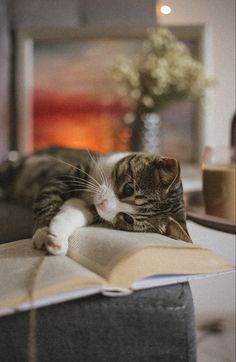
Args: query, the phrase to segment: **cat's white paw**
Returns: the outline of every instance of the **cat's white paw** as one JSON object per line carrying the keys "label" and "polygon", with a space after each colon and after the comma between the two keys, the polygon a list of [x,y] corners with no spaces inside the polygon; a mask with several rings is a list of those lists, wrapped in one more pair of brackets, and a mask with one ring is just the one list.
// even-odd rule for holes
{"label": "cat's white paw", "polygon": [[36,230],[35,234],[33,236],[33,244],[36,248],[40,249],[44,249],[45,248],[50,254],[57,255],[65,255],[68,249],[68,241],[63,239],[59,236],[51,233],[49,229],[49,227],[44,227]]}
{"label": "cat's white paw", "polygon": [[68,240],[60,237],[60,236],[52,234],[49,230],[48,235],[48,241],[46,245],[46,248],[50,254],[57,255],[66,255],[68,248]]}

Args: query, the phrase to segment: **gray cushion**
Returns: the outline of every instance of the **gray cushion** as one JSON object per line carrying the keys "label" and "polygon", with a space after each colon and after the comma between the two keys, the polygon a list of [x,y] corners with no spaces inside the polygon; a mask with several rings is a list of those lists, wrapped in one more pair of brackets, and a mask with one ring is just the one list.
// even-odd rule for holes
{"label": "gray cushion", "polygon": [[26,238],[30,238],[32,235],[33,216],[33,212],[28,208],[17,204],[12,202],[5,202],[1,201],[0,204],[0,243],[12,241]]}
{"label": "gray cushion", "polygon": [[[71,362],[78,361],[83,362],[102,361],[106,362],[110,361],[121,362],[133,361],[188,362],[196,361],[194,319],[192,298],[188,283],[140,291],[125,297],[108,298],[101,295],[72,301],[38,309],[36,315],[37,361],[44,362],[52,361],[63,362]],[[22,362],[27,361],[29,318],[29,312],[23,312],[0,318],[0,345],[1,357],[3,361],[13,362],[18,361]]]}

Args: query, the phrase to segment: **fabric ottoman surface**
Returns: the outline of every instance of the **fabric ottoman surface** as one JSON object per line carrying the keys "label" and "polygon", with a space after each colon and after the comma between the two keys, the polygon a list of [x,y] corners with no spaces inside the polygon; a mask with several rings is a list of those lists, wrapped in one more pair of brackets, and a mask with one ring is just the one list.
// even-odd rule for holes
{"label": "fabric ottoman surface", "polygon": [[[79,299],[43,308],[37,309],[36,314],[36,355],[39,362],[55,361],[60,362],[89,361],[108,361],[121,362],[130,361],[191,362],[196,361],[194,317],[192,299],[189,284],[185,283],[140,291],[124,297],[109,298],[99,295],[83,299]],[[0,349],[1,361],[12,362],[23,362],[28,360],[29,322],[29,312],[22,312],[12,315],[0,317]]]}

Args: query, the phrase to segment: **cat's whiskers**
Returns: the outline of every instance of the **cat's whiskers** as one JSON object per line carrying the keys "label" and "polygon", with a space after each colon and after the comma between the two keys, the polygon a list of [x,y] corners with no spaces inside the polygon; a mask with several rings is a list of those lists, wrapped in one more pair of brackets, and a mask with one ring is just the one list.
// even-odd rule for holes
{"label": "cat's whiskers", "polygon": [[63,177],[67,177],[72,179],[72,181],[76,181],[74,180],[81,182],[82,182],[86,185],[87,184],[89,184],[93,186],[98,187],[97,184],[96,185],[93,181],[89,180],[85,180],[78,177],[74,175],[66,175]]}
{"label": "cat's whiskers", "polygon": [[62,192],[62,194],[64,194],[77,191],[80,192],[85,192],[93,194],[92,196],[97,192],[87,189],[88,188],[84,189],[76,188],[77,189],[72,189]]}
{"label": "cat's whiskers", "polygon": [[113,188],[111,182],[107,182],[106,187],[106,192],[109,191],[113,191]]}
{"label": "cat's whiskers", "polygon": [[[51,157],[59,162],[60,162],[64,163],[73,168],[79,171],[80,171],[86,175],[91,179],[89,180],[85,180],[81,179],[76,176],[72,175],[66,175],[63,177],[67,177],[73,179],[70,181],[75,182],[75,180],[80,183],[80,186],[83,186],[87,188],[82,191],[86,191],[90,184],[91,191],[92,189],[94,193],[94,194],[98,192],[104,191],[102,187],[102,184],[92,176],[82,169],[69,163],[55,157],[51,156],[49,157]],[[91,154],[89,150],[87,150],[88,154],[89,154],[91,159],[94,163],[99,172],[101,182],[103,182],[106,188],[105,194],[106,194],[107,189],[111,189],[111,185],[108,181],[103,170],[102,169],[96,161]],[[104,194],[103,193],[102,197],[106,196]]]}
{"label": "cat's whiskers", "polygon": [[63,177],[67,177],[72,179],[70,180],[64,180],[64,182],[69,182],[73,183],[78,182],[84,185],[85,187],[88,184],[97,189],[98,187],[95,183],[89,180],[85,180],[80,178],[73,175],[66,175]]}
{"label": "cat's whiskers", "polygon": [[84,182],[81,180],[66,180],[68,181],[64,181],[71,184],[76,184],[87,187],[90,187],[96,190],[98,189],[98,186],[93,184],[94,183],[89,183],[85,181]]}
{"label": "cat's whiskers", "polygon": [[101,182],[105,184],[108,188],[108,181],[103,169],[102,168],[99,164],[91,154],[91,153],[87,148],[87,151],[90,157],[93,162],[99,173]]}
{"label": "cat's whiskers", "polygon": [[85,195],[84,198],[90,200],[88,199],[94,198],[94,194],[90,195]]}
{"label": "cat's whiskers", "polygon": [[99,186],[100,186],[100,183],[94,178],[92,176],[82,169],[69,163],[55,157],[50,155],[50,157],[58,161],[59,162],[60,162],[64,163],[73,168],[79,171],[80,171],[86,175],[90,178]]}
{"label": "cat's whiskers", "polygon": [[102,183],[105,183],[105,176],[101,168],[98,163],[92,155],[90,151],[88,150],[90,149],[86,149],[86,150],[95,166],[99,172],[100,179]]}
{"label": "cat's whiskers", "polygon": [[[92,184],[87,184],[85,181],[84,183],[76,180],[65,180],[63,181],[65,184],[82,186],[85,187],[88,191],[89,189],[95,191],[93,192],[97,192],[98,188],[97,186]],[[56,181],[58,180],[54,181],[54,183],[58,183],[61,184],[61,181]]]}
{"label": "cat's whiskers", "polygon": [[112,194],[113,190],[111,183],[106,183],[108,184],[104,185],[106,187],[103,187],[98,190],[99,194],[103,200],[104,199],[108,197],[106,196],[111,192]]}

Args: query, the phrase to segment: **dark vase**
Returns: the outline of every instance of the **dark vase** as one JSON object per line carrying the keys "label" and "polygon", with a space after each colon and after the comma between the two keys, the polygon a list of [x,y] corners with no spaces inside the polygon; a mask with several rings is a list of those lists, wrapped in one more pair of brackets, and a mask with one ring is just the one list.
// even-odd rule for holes
{"label": "dark vase", "polygon": [[132,151],[140,151],[156,153],[160,153],[160,128],[161,122],[159,113],[154,112],[141,112],[137,114],[132,126],[131,147]]}

